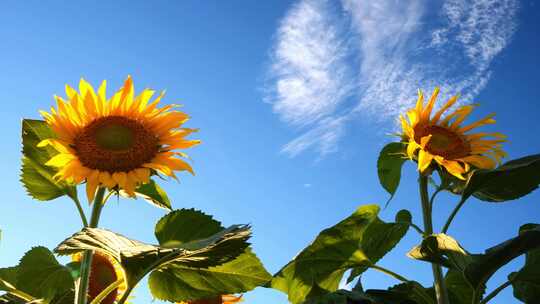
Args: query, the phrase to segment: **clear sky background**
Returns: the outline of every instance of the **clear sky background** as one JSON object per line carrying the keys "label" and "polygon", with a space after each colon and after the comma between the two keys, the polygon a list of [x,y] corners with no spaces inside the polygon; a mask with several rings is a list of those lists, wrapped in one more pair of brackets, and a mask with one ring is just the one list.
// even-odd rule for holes
{"label": "clear sky background", "polygon": [[[225,224],[248,223],[254,225],[253,248],[272,274],[277,271],[311,241],[319,231],[340,221],[363,203],[385,203],[388,196],[378,183],[375,165],[379,150],[393,138],[386,134],[396,131],[395,116],[414,102],[417,87],[428,91],[441,84],[443,96],[461,92],[463,103],[480,102],[473,119],[496,111],[497,124],[484,129],[501,131],[510,137],[505,149],[512,158],[540,152],[539,96],[540,12],[538,2],[510,0],[498,1],[419,1],[302,0],[296,1],[76,1],[0,1],[0,125],[2,158],[0,226],[4,233],[0,246],[0,267],[16,264],[25,251],[38,244],[52,248],[81,227],[74,205],[67,198],[44,203],[30,199],[19,182],[21,118],[39,118],[38,110],[51,107],[53,94],[64,95],[64,83],[76,85],[81,76],[96,85],[103,79],[109,80],[109,92],[118,88],[128,74],[133,76],[137,92],[144,88],[167,89],[165,103],[181,103],[192,118],[188,126],[202,129],[196,136],[204,143],[189,151],[197,176],[182,175],[180,184],[173,181],[163,183],[176,208],[196,208],[213,215]],[[468,251],[477,252],[516,235],[520,224],[540,221],[540,191],[521,200],[500,204],[490,204],[470,199],[449,231]],[[165,213],[140,200],[113,200],[105,209],[100,226],[146,242],[154,242],[153,225]],[[397,248],[380,262],[384,266],[427,285],[431,276],[429,264],[406,259],[405,254],[420,238],[411,230]],[[393,201],[380,215],[390,221],[400,208],[410,209],[417,223],[421,223],[414,164],[404,166],[403,181]],[[277,291],[260,288],[245,295],[246,303],[269,304],[286,303],[286,296]],[[443,193],[435,208],[435,226],[441,227],[457,198]],[[362,279],[366,288],[382,288],[398,282],[377,273],[367,272]],[[507,274],[520,268],[522,258],[499,271],[489,285],[491,289],[504,281]],[[134,303],[148,303],[151,299],[144,282],[136,290]],[[515,303],[511,289],[506,289],[492,303]]]}

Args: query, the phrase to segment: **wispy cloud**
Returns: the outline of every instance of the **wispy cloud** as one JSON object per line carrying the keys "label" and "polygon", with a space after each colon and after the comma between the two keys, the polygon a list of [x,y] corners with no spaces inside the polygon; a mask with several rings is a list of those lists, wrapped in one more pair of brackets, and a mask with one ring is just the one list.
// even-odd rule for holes
{"label": "wispy cloud", "polygon": [[433,1],[421,0],[402,1],[396,0],[365,1],[361,0],[342,0],[340,5],[333,1],[315,0],[301,0],[292,7],[282,21],[276,35],[267,85],[268,93],[265,98],[272,103],[274,111],[287,123],[304,133],[284,146],[281,151],[293,157],[307,149],[315,149],[322,155],[337,151],[338,141],[345,133],[347,123],[359,117],[379,121],[388,121],[413,104],[417,88],[432,90],[437,84],[445,94],[461,92],[464,100],[472,99],[486,86],[491,75],[490,67],[493,60],[508,44],[516,28],[515,16],[518,8],[517,0],[448,0],[436,6]]}

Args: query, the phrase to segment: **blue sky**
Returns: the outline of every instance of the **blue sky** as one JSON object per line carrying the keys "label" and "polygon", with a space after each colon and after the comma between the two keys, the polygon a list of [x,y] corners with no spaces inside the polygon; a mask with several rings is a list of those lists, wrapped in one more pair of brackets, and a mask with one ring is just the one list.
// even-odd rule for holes
{"label": "blue sky", "polygon": [[[180,184],[173,181],[164,184],[176,208],[193,207],[215,216],[225,224],[252,223],[254,230],[253,247],[272,274],[306,246],[320,230],[337,222],[362,204],[386,202],[387,195],[377,182],[375,163],[380,148],[391,139],[387,134],[396,130],[395,117],[414,102],[417,87],[429,91],[439,84],[445,97],[460,91],[463,103],[480,102],[473,119],[496,111],[497,124],[486,129],[506,132],[510,141],[504,146],[512,158],[540,152],[538,115],[540,48],[538,36],[540,12],[535,1],[506,0],[502,1],[419,1],[302,0],[298,1],[177,1],[102,1],[90,3],[3,1],[0,8],[0,97],[2,101],[1,182],[4,199],[0,211],[0,226],[4,233],[0,247],[0,266],[16,264],[20,256],[35,244],[51,248],[81,227],[74,206],[66,199],[38,203],[26,196],[18,180],[20,161],[20,127],[22,118],[38,118],[38,110],[50,107],[53,94],[63,95],[64,83],[77,84],[81,76],[95,84],[107,78],[110,90],[119,86],[128,74],[133,76],[136,88],[167,89],[166,103],[181,103],[193,119],[187,125],[202,129],[197,135],[204,143],[189,151],[197,176],[182,176]],[[519,201],[493,205],[473,200],[469,201],[449,232],[469,251],[477,252],[515,235],[521,223],[540,222],[539,191]],[[122,200],[108,205],[102,217],[101,226],[146,242],[154,242],[153,225],[164,213],[141,201]],[[393,252],[381,261],[382,265],[426,284],[430,277],[430,265],[410,260],[403,255],[419,240],[412,231]],[[418,224],[421,220],[413,164],[404,166],[403,182],[394,200],[380,215],[389,221],[400,208],[411,209]],[[260,288],[246,295],[246,303],[286,303],[285,294]],[[435,207],[435,225],[440,227],[457,199],[445,193]],[[363,277],[366,288],[384,287],[397,282],[371,271]],[[510,272],[519,268],[520,260],[499,271],[490,286],[498,286]],[[144,285],[139,286],[134,303],[148,303],[151,298]],[[492,303],[515,303],[508,288]]]}

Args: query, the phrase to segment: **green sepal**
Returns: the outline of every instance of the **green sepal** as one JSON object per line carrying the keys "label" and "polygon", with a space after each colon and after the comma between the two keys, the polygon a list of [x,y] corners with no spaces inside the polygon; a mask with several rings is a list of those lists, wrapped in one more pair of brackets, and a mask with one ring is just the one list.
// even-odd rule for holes
{"label": "green sepal", "polygon": [[29,195],[37,200],[46,201],[54,199],[64,195],[68,195],[72,197],[76,197],[76,188],[64,182],[57,181],[53,178],[57,171],[53,168],[44,164],[58,153],[53,147],[36,147],[44,139],[55,138],[55,135],[46,122],[39,120],[24,119],[22,122],[22,133],[23,151],[21,175],[21,180]]}

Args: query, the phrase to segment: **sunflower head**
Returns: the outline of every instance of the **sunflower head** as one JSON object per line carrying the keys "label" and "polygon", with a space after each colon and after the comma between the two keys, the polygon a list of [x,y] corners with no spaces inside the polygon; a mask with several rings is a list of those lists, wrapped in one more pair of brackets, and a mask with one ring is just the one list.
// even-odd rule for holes
{"label": "sunflower head", "polygon": [[217,297],[202,299],[189,301],[187,302],[180,302],[177,304],[231,304],[240,303],[242,300],[242,296],[226,295],[222,295]]}
{"label": "sunflower head", "polygon": [[[90,271],[88,291],[88,302],[90,302],[96,297],[105,289],[110,285],[121,279],[124,280],[117,288],[110,292],[106,298],[102,300],[102,304],[112,304],[121,298],[126,289],[125,276],[123,269],[117,261],[106,255],[96,252],[93,255]],[[83,255],[77,254],[73,256],[73,261],[81,261]]]}
{"label": "sunflower head", "polygon": [[124,191],[133,197],[135,188],[142,183],[147,183],[152,174],[159,173],[176,179],[175,171],[187,171],[193,174],[191,166],[183,160],[186,154],[175,150],[188,148],[200,143],[200,140],[189,140],[185,137],[197,130],[180,127],[190,118],[186,113],[176,110],[176,105],[169,105],[159,108],[158,104],[163,96],[163,92],[151,102],[154,91],[147,89],[135,96],[132,78],[128,77],[122,88],[110,98],[106,98],[106,84],[104,80],[97,91],[82,78],[77,91],[66,84],[67,99],[55,96],[57,107],[51,107],[50,113],[42,111],[42,115],[57,137],[44,140],[38,146],[52,145],[59,153],[48,161],[47,165],[57,167],[59,171],[54,178],[77,184],[86,182],[88,200],[92,201],[98,186]]}
{"label": "sunflower head", "polygon": [[417,159],[419,172],[425,172],[434,162],[453,175],[461,179],[465,179],[463,175],[473,167],[485,169],[491,169],[497,166],[506,154],[502,149],[501,143],[505,141],[505,135],[498,133],[468,133],[473,129],[480,126],[494,123],[493,114],[471,124],[463,125],[464,121],[476,105],[468,105],[462,106],[442,117],[445,112],[457,102],[457,96],[451,97],[436,113],[432,113],[439,90],[437,87],[428,102],[424,104],[423,92],[419,91],[418,99],[415,107],[407,111],[406,117],[400,116],[402,127],[402,140],[407,144],[407,156],[411,159]]}

